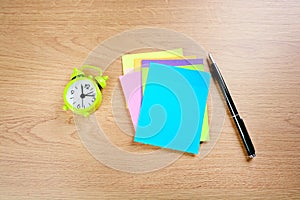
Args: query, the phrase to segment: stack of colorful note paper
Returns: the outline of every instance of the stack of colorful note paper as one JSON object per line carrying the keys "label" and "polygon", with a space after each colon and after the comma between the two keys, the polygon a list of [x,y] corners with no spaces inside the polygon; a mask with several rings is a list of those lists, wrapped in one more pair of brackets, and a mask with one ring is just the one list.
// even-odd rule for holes
{"label": "stack of colorful note paper", "polygon": [[194,56],[185,56],[182,49],[175,49],[173,50],[152,52],[148,53],[128,54],[122,56],[123,72],[123,76],[119,77],[124,94],[127,108],[128,108],[135,131],[134,141],[137,142],[190,153],[197,154],[200,147],[200,141],[209,141],[209,130],[207,106],[206,104],[209,90],[210,78],[210,74],[203,71],[203,58],[197,58]]}

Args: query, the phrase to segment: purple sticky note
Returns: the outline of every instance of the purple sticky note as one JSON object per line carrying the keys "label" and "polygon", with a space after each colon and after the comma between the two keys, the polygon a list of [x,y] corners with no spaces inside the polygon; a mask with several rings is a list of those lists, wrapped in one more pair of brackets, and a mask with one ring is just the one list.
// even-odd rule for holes
{"label": "purple sticky note", "polygon": [[121,76],[119,77],[123,91],[126,101],[131,117],[134,127],[135,129],[137,124],[140,112],[140,110],[142,98],[141,72],[132,72],[130,73],[125,74],[127,75]]}
{"label": "purple sticky note", "polygon": [[149,67],[149,65],[152,61],[153,62],[160,64],[175,66],[179,66],[192,65],[203,64],[203,59],[175,59],[173,60],[142,60],[142,67]]}

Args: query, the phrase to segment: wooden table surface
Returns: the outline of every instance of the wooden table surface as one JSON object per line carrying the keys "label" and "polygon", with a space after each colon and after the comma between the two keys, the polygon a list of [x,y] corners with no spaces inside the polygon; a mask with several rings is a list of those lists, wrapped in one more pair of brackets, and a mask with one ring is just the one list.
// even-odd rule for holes
{"label": "wooden table surface", "polygon": [[[230,199],[260,198],[265,199],[300,199],[300,130],[299,126],[300,110],[300,2],[295,0],[279,1],[195,1],[160,0],[144,1],[133,0],[121,1],[112,0],[96,1],[69,0],[65,1],[42,1],[0,0],[0,64],[1,68],[0,91],[1,111],[0,120],[0,199],[107,199],[146,198],[179,199],[223,198]],[[81,65],[93,49],[104,40],[123,31],[145,27],[168,28],[187,35],[212,52],[219,65],[233,96],[237,106],[247,125],[257,152],[257,157],[249,163],[246,159],[239,138],[227,113],[219,140],[208,156],[201,160],[194,157],[184,155],[171,165],[154,172],[136,174],[123,172],[108,167],[95,159],[82,144],[75,127],[72,113],[62,111],[63,100],[62,95],[64,87],[73,68]],[[123,133],[115,126],[109,126],[109,134],[120,148],[130,144],[132,139],[127,136],[120,141],[115,138]],[[121,74],[121,66],[112,76],[109,82],[110,87],[118,83],[117,77]],[[103,110],[97,113],[112,123],[114,119]],[[106,105],[112,94],[109,89],[105,93]]]}

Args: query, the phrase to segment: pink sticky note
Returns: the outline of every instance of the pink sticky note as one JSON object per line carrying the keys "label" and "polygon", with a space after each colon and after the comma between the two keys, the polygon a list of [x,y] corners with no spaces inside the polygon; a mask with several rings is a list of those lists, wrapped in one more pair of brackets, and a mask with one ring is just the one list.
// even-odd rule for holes
{"label": "pink sticky note", "polygon": [[142,81],[141,76],[141,72],[139,71],[140,72],[135,72],[127,73],[126,75],[122,76],[119,77],[123,91],[126,101],[131,117],[134,127],[135,129],[138,122],[142,98],[142,87],[141,83]]}

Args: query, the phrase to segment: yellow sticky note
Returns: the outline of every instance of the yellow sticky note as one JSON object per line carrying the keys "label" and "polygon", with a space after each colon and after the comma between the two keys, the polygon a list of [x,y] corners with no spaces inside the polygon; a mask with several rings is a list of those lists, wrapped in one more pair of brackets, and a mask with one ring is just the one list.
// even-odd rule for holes
{"label": "yellow sticky note", "polygon": [[123,72],[124,75],[129,72],[133,70],[134,70],[135,59],[150,59],[155,58],[153,59],[164,58],[169,58],[181,56],[182,58],[183,54],[183,49],[181,48],[177,48],[179,49],[176,49],[164,51],[151,52],[134,54],[127,54],[122,56]]}

